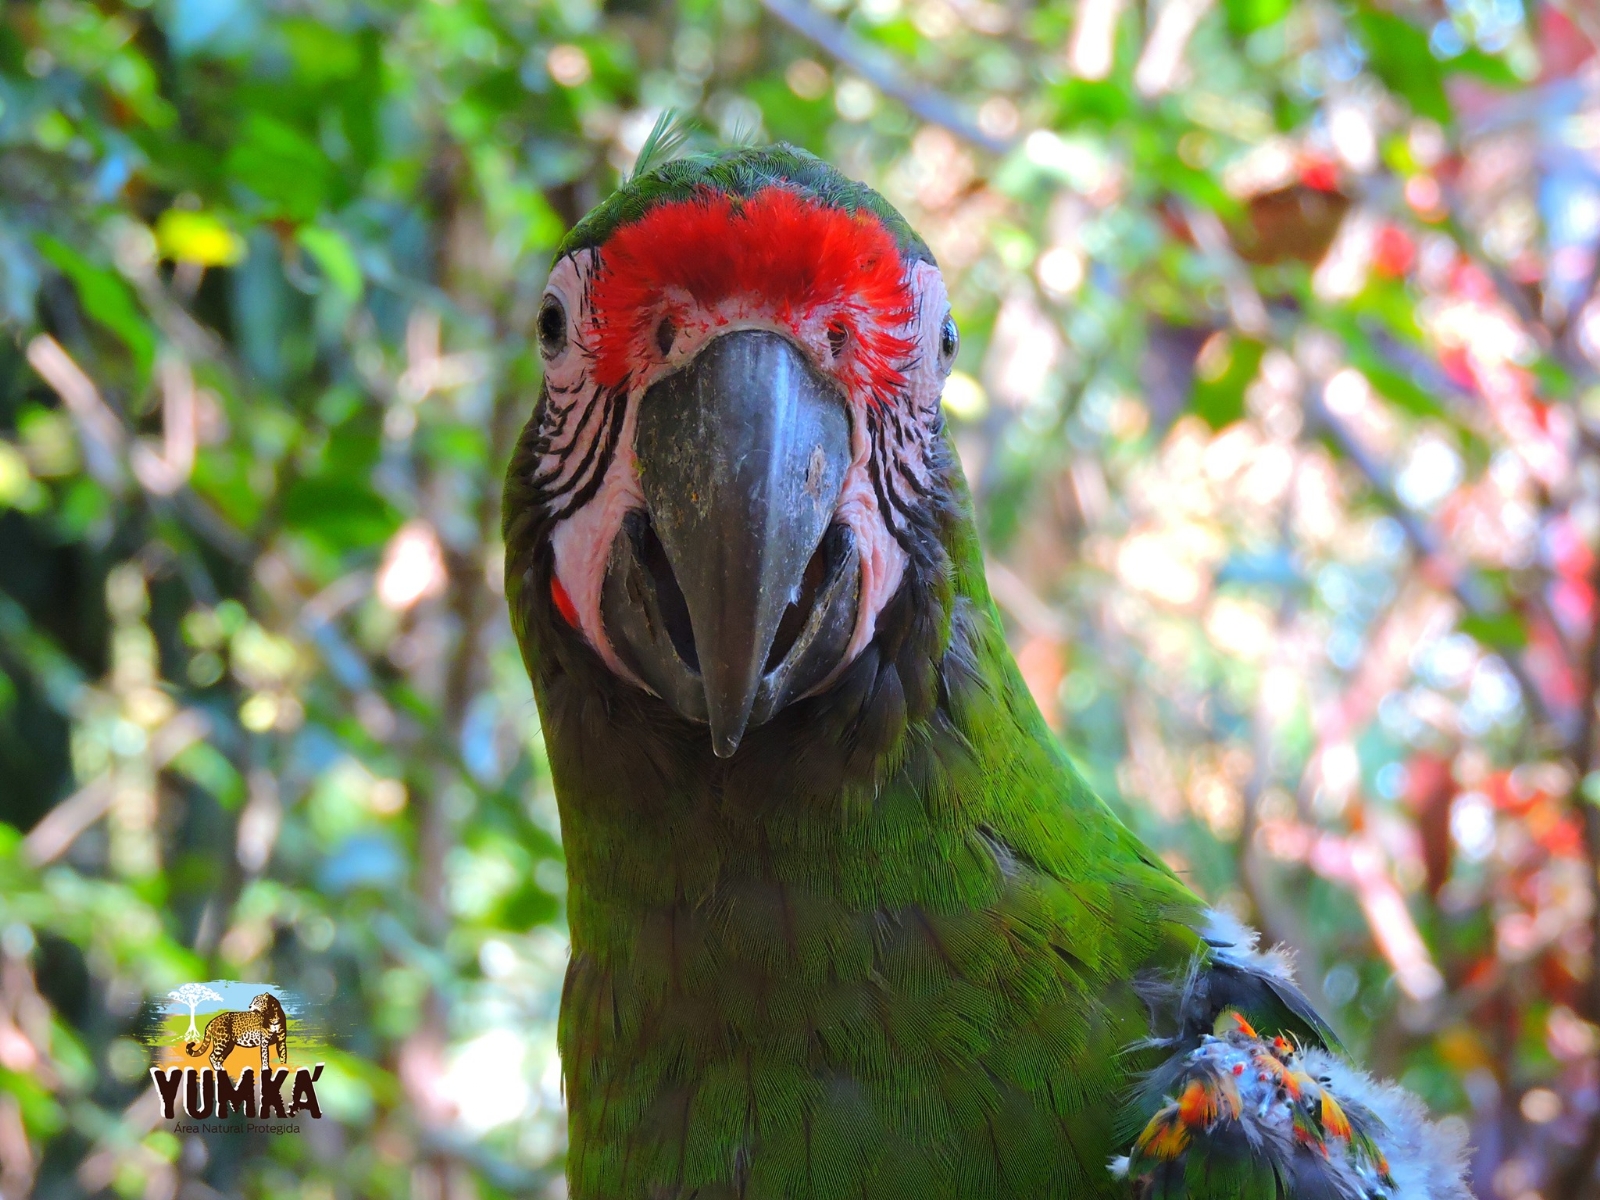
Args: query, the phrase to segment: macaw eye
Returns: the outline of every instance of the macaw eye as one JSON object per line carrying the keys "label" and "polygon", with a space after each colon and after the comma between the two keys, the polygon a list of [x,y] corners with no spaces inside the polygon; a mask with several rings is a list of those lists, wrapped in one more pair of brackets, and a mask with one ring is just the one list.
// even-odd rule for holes
{"label": "macaw eye", "polygon": [[546,358],[554,358],[565,349],[567,342],[567,324],[565,310],[559,299],[551,295],[544,298],[537,320],[537,329],[541,350]]}
{"label": "macaw eye", "polygon": [[959,348],[960,339],[958,329],[952,315],[947,314],[942,325],[940,335],[940,355],[941,365],[947,368],[952,365]]}
{"label": "macaw eye", "polygon": [[657,327],[655,334],[655,342],[660,353],[664,358],[669,354],[674,344],[676,336],[676,328],[670,318],[663,318]]}
{"label": "macaw eye", "polygon": [[848,329],[841,323],[833,323],[828,326],[827,335],[831,354],[836,359],[842,355],[847,347],[849,335]]}

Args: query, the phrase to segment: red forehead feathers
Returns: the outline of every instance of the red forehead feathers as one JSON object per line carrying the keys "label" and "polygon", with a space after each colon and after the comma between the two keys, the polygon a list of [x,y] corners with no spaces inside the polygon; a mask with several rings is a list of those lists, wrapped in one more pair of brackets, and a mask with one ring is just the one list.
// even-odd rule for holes
{"label": "red forehead feathers", "polygon": [[895,239],[878,219],[866,212],[851,214],[774,185],[745,200],[707,189],[689,199],[659,204],[639,220],[618,230],[604,246],[591,297],[596,326],[595,365],[597,382],[611,388],[621,383],[640,354],[647,354],[653,328],[682,304],[683,293],[703,308],[735,296],[750,296],[771,320],[797,328],[820,313],[848,330],[851,348],[843,374],[852,392],[865,385],[874,399],[885,398],[903,383],[900,367],[912,344],[891,331],[911,318],[914,303]]}

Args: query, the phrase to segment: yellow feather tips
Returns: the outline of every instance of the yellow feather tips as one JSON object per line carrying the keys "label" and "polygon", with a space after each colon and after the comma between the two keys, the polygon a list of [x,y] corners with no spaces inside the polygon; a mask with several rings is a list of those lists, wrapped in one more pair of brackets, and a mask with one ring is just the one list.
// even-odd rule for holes
{"label": "yellow feather tips", "polygon": [[1145,1127],[1136,1142],[1134,1152],[1135,1161],[1147,1158],[1162,1162],[1172,1161],[1180,1156],[1188,1146],[1190,1139],[1189,1131],[1182,1119],[1180,1104],[1173,1104],[1163,1109]]}
{"label": "yellow feather tips", "polygon": [[1326,1136],[1349,1141],[1352,1135],[1352,1128],[1349,1120],[1342,1107],[1329,1091],[1323,1090],[1321,1106],[1321,1122]]}
{"label": "yellow feather tips", "polygon": [[1218,1015],[1214,1024],[1214,1032],[1216,1036],[1223,1037],[1231,1033],[1237,1033],[1252,1039],[1259,1039],[1259,1034],[1240,1012],[1234,1009],[1227,1009]]}

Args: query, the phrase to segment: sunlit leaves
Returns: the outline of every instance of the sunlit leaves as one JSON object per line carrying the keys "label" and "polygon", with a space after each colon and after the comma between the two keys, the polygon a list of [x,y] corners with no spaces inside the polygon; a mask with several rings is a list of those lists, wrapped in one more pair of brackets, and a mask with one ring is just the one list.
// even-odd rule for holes
{"label": "sunlit leaves", "polygon": [[156,226],[157,245],[162,255],[177,261],[191,263],[206,267],[231,266],[244,256],[244,243],[227,225],[214,214],[174,208],[163,213]]}

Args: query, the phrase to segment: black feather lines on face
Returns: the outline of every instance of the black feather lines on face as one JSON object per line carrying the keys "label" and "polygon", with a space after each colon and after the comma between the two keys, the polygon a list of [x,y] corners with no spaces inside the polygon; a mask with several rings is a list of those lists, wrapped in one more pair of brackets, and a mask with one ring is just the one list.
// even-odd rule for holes
{"label": "black feather lines on face", "polygon": [[[625,378],[614,388],[596,387],[586,401],[582,396],[591,386],[588,372],[567,387],[552,386],[546,378],[533,413],[519,441],[518,458],[508,478],[508,487],[525,478],[527,490],[524,502],[542,507],[550,526],[580,509],[597,493],[615,456],[627,410],[629,380]],[[579,355],[592,367],[594,350],[580,334],[590,306],[590,279],[585,275],[579,302],[578,331],[566,352]],[[576,414],[576,425],[569,429]]]}
{"label": "black feather lines on face", "polygon": [[570,473],[565,471],[577,438],[570,443],[552,468],[532,481],[534,488],[541,491],[540,499],[549,510],[552,524],[570,515],[588,503],[598,491],[615,455],[626,416],[627,388],[625,383],[614,389],[600,389],[587,407],[591,413],[599,409],[601,428],[591,440],[582,458]]}
{"label": "black feather lines on face", "polygon": [[[897,393],[872,396],[863,408],[873,449],[868,459],[869,474],[885,523],[904,551],[915,560],[939,541],[936,535],[941,522],[937,509],[938,492],[948,491],[948,470],[942,413],[936,393],[930,405],[917,406],[904,385]],[[911,378],[921,364],[923,345],[919,337],[907,357],[897,366],[903,379]],[[929,483],[924,485],[906,466],[906,458],[922,456]],[[915,330],[923,327],[925,300],[920,297],[910,323]]]}
{"label": "black feather lines on face", "polygon": [[946,545],[961,516],[949,481],[952,464],[942,435],[929,447],[929,467],[934,486],[904,525],[909,561],[900,587],[878,616],[874,638],[823,693],[796,701],[768,722],[749,731],[735,756],[725,761],[714,756],[705,726],[680,717],[663,701],[614,674],[587,641],[559,615],[549,594],[554,562],[547,535],[553,522],[522,506],[528,491],[514,482],[527,476],[515,467],[535,454],[532,437],[523,435],[506,496],[507,594],[526,664],[535,683],[553,768],[567,762],[585,778],[629,780],[617,802],[632,805],[710,791],[746,816],[800,803],[832,803],[849,785],[870,784],[893,761],[913,725],[933,719],[948,699],[944,692],[947,653],[961,653],[951,642],[954,578]]}
{"label": "black feather lines on face", "polygon": [[[627,381],[613,389],[597,389],[587,402],[555,403],[547,381],[520,436],[508,470],[502,505],[507,597],[513,622],[530,674],[534,669],[535,641],[541,650],[554,637],[589,648],[557,612],[551,591],[555,562],[549,537],[557,524],[595,497],[617,452],[626,415]],[[582,383],[567,392],[582,392]]]}

